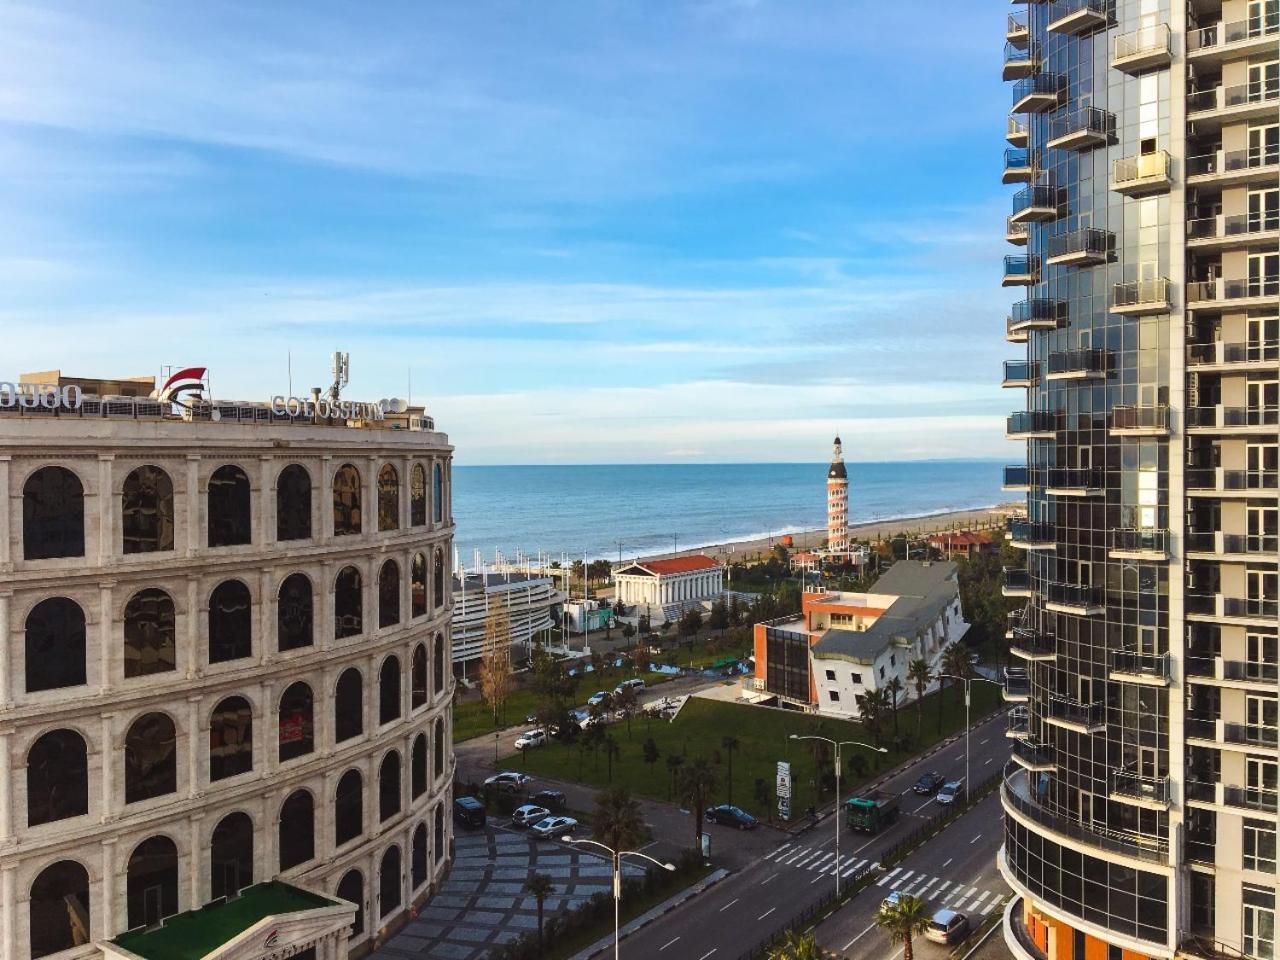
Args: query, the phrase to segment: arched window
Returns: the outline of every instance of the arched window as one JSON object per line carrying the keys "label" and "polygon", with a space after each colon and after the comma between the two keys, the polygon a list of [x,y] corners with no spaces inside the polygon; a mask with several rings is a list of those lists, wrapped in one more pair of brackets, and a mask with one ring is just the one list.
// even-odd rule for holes
{"label": "arched window", "polygon": [[314,833],[314,804],[311,794],[305,790],[298,790],[290,795],[282,805],[279,820],[279,851],[280,869],[283,871],[313,859],[315,854]]}
{"label": "arched window", "polygon": [[437,695],[443,692],[445,685],[445,648],[444,637],[440,634],[436,634],[434,641],[433,671],[434,691]]}
{"label": "arched window", "polygon": [[335,618],[335,638],[339,639],[359,635],[363,629],[362,604],[362,579],[358,568],[349,566],[343,568],[336,577],[334,592]]}
{"label": "arched window", "polygon": [[386,821],[400,812],[401,804],[401,760],[398,751],[390,751],[382,761],[379,772],[379,821]]}
{"label": "arched window", "polygon": [[176,731],[172,720],[165,714],[152,712],[144,715],[135,720],[127,732],[125,742],[125,801],[130,804],[176,792]]}
{"label": "arched window", "polygon": [[443,804],[438,804],[435,809],[434,818],[435,859],[437,863],[443,860],[445,853],[445,828],[444,809]]}
{"label": "arched window", "polygon": [[443,509],[443,472],[441,464],[437,463],[433,465],[432,497],[434,523],[442,523],[444,514]]}
{"label": "arched window", "polygon": [[217,663],[246,658],[252,656],[252,624],[253,620],[252,599],[248,586],[238,580],[227,580],[219,584],[212,592],[209,603],[208,621],[209,639],[209,663]]}
{"label": "arched window", "polygon": [[361,479],[358,469],[351,464],[345,464],[335,472],[333,483],[333,515],[335,536],[357,535],[361,533],[362,522],[361,499]]}
{"label": "arched window", "polygon": [[444,726],[443,719],[438,718],[435,722],[434,729],[434,770],[436,778],[443,776],[445,755],[444,748]]}
{"label": "arched window", "polygon": [[392,464],[386,462],[378,473],[378,531],[393,531],[399,528],[400,497],[398,472]]}
{"label": "arched window", "polygon": [[445,558],[442,550],[436,549],[433,568],[433,592],[434,604],[437,609],[443,606],[445,602]]}
{"label": "arched window", "polygon": [[420,464],[415,464],[411,470],[410,507],[410,522],[412,527],[426,526],[427,518],[426,499],[427,495],[426,486],[426,473],[424,467]]}
{"label": "arched window", "polygon": [[126,679],[173,671],[176,667],[176,616],[173,601],[162,589],[145,589],[137,593],[128,601],[124,613],[124,672]]}
{"label": "arched window", "polygon": [[411,754],[411,798],[415,799],[425,793],[427,789],[427,738],[425,734],[419,734],[413,742]]}
{"label": "arched window", "polygon": [[426,615],[428,606],[427,593],[427,563],[425,555],[421,553],[416,553],[413,558],[411,566],[411,618],[418,618]]}
{"label": "arched window", "polygon": [[277,616],[277,644],[279,652],[313,646],[313,592],[310,580],[300,572],[287,577],[282,583],[278,593]]}
{"label": "arched window", "polygon": [[413,651],[411,665],[411,708],[414,709],[426,705],[428,693],[428,679],[427,653],[425,644],[418,644]]}
{"label": "arched window", "polygon": [[86,683],[86,622],[83,610],[76,602],[64,597],[53,597],[40,602],[28,614],[25,624],[25,669],[26,689],[29,693],[82,685]]}
{"label": "arched window", "polygon": [[124,481],[122,493],[122,553],[131,554],[172,550],[174,546],[174,512],[173,489],[170,477],[160,468],[148,465],[135,469]]}
{"label": "arched window", "polygon": [[334,704],[335,718],[335,742],[339,743],[361,735],[363,731],[363,701],[362,676],[357,668],[348,668],[339,677],[335,690]]}
{"label": "arched window", "polygon": [[363,877],[359,870],[349,870],[342,878],[335,891],[337,897],[355,905],[356,911],[349,935],[349,940],[359,936],[364,933],[364,896]]}
{"label": "arched window", "polygon": [[360,836],[363,829],[363,781],[359,771],[352,769],[344,773],[338,784],[335,797],[335,845],[341,845]]}
{"label": "arched window", "polygon": [[209,747],[210,781],[215,781],[239,775],[251,771],[253,764],[252,724],[252,707],[244,697],[234,696],[225,699],[216,706],[210,718]]}
{"label": "arched window", "polygon": [[417,829],[413,831],[413,851],[409,858],[409,883],[412,889],[416,890],[427,881],[427,827],[426,823],[419,823]]}
{"label": "arched window", "polygon": [[291,541],[311,538],[311,479],[306,469],[299,464],[291,464],[283,469],[277,479],[276,498],[277,541]]}
{"label": "arched window", "polygon": [[401,580],[399,567],[397,561],[388,559],[382,566],[379,575],[379,627],[384,628],[397,624],[400,620],[400,602]]}
{"label": "arched window", "polygon": [[211,890],[211,899],[232,896],[253,883],[253,850],[254,840],[252,819],[244,812],[235,812],[224,817],[214,829],[210,844]]}
{"label": "arched window", "polygon": [[208,495],[208,546],[218,547],[250,544],[252,539],[251,496],[249,479],[242,469],[235,465],[224,465],[213,472],[209,480]]}
{"label": "arched window", "polygon": [[74,861],[62,860],[47,866],[36,878],[31,887],[29,907],[30,952],[31,960],[90,943],[91,937],[89,877],[84,867]]}
{"label": "arched window", "polygon": [[167,836],[154,836],[145,840],[134,849],[127,864],[127,924],[129,929],[151,926],[164,918],[178,913],[178,853],[175,843]]}
{"label": "arched window", "polygon": [[313,692],[307,683],[299,681],[292,684],[282,694],[279,705],[278,738],[279,758],[282,762],[312,753],[314,749],[314,735]]}
{"label": "arched window", "polygon": [[50,731],[39,737],[31,747],[27,759],[27,793],[28,825],[33,826],[88,814],[88,780],[87,747],[82,737],[73,730],[60,729]]}
{"label": "arched window", "polygon": [[386,724],[400,717],[401,711],[400,697],[401,683],[400,661],[394,656],[388,656],[381,665],[379,684],[379,724]]}
{"label": "arched window", "polygon": [[379,890],[380,918],[385,918],[401,906],[401,854],[398,846],[393,845],[385,851],[381,860]]}
{"label": "arched window", "polygon": [[56,465],[37,469],[25,482],[23,490],[23,532],[24,560],[34,560],[84,556],[84,516],[83,487],[78,477],[71,471]]}

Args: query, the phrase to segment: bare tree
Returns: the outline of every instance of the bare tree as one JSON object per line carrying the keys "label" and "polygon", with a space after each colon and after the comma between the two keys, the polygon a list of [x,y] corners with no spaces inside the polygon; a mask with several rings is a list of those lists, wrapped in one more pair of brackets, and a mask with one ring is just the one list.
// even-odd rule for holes
{"label": "bare tree", "polygon": [[500,607],[490,612],[485,622],[485,631],[480,670],[480,682],[482,698],[492,708],[495,728],[500,725],[501,712],[513,688],[513,671],[510,653],[511,624],[505,609]]}

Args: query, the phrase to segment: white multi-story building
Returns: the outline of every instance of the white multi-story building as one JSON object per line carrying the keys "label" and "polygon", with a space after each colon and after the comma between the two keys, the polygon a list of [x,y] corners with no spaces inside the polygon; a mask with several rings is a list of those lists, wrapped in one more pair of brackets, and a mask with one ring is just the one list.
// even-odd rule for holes
{"label": "white multi-story building", "polygon": [[[0,958],[165,956],[165,937],[241,958],[272,954],[334,960],[363,949],[432,890],[447,863],[453,822],[447,807],[454,768],[451,745],[450,445],[420,411],[385,415],[375,406],[190,403],[179,416],[169,403],[135,397],[99,397],[86,390],[45,391],[50,406],[22,405],[11,386],[0,383],[0,810]],[[217,911],[223,898],[236,899],[240,927]]]}
{"label": "white multi-story building", "polygon": [[453,579],[452,659],[455,667],[463,676],[467,675],[469,664],[482,658],[485,651],[486,625],[495,611],[505,615],[508,631],[505,641],[509,647],[520,647],[511,654],[517,656],[528,651],[536,642],[549,643],[555,623],[553,612],[564,600],[552,577],[511,571],[500,573],[469,573]]}

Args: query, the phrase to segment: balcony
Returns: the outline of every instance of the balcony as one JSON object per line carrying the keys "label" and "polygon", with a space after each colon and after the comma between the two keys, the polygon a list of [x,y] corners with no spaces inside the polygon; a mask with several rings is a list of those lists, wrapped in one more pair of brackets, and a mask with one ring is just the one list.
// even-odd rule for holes
{"label": "balcony", "polygon": [[1006,597],[1030,597],[1032,592],[1029,572],[1024,568],[1004,568],[1004,574],[1002,586],[1002,595]]}
{"label": "balcony", "polygon": [[1243,150],[1217,150],[1211,153],[1189,157],[1186,162],[1186,178],[1189,186],[1208,185],[1219,187],[1272,183],[1280,166],[1280,151],[1247,149]]}
{"label": "balcony", "polygon": [[1167,686],[1171,678],[1169,653],[1156,654],[1125,650],[1111,652],[1109,679],[1113,681],[1160,687]]}
{"label": "balcony", "polygon": [[1030,492],[1030,472],[1028,467],[1024,465],[1010,465],[1003,468],[1002,490],[1010,492]]}
{"label": "balcony", "polygon": [[1002,683],[1002,695],[1005,702],[1026,703],[1030,698],[1031,686],[1029,677],[1025,669],[1019,668],[1008,668]]}
{"label": "balcony", "polygon": [[1046,148],[1080,151],[1089,150],[1116,142],[1116,118],[1112,113],[1093,107],[1084,107],[1050,118]]}
{"label": "balcony", "polygon": [[1280,561],[1280,538],[1272,534],[1228,534],[1221,531],[1211,532],[1193,532],[1188,533],[1186,541],[1187,554],[1190,559],[1214,559],[1227,560],[1235,558],[1242,560],[1262,559],[1272,561]]}
{"label": "balcony", "polygon": [[1110,21],[1113,4],[1110,0],[1059,0],[1052,8],[1047,31],[1068,35],[1079,36],[1094,32],[1107,26]]}
{"label": "balcony", "polygon": [[1280,607],[1274,599],[1227,597],[1220,593],[1188,593],[1184,601],[1187,614],[1190,619],[1263,626],[1272,626],[1280,613]]}
{"label": "balcony", "polygon": [[1067,90],[1067,78],[1059,74],[1050,74],[1038,73],[1015,82],[1013,90],[1013,104],[1011,110],[1013,114],[1028,113],[1042,113],[1056,108],[1062,100]]}
{"label": "balcony", "polygon": [[1046,222],[1058,218],[1058,209],[1059,191],[1054,187],[1043,184],[1032,184],[1015,193],[1012,199],[1012,213],[1010,219],[1014,223],[1033,222]]}
{"label": "balcony", "polygon": [[1114,233],[1093,227],[1051,237],[1047,244],[1046,266],[1060,265],[1078,267],[1092,266],[1108,262],[1114,248]]}
{"label": "balcony", "polygon": [[1172,801],[1169,777],[1142,776],[1131,769],[1112,770],[1109,794],[1111,799],[1119,802],[1132,803],[1154,809],[1167,809]]}
{"label": "balcony", "polygon": [[1047,701],[1048,713],[1045,717],[1045,721],[1053,725],[1084,734],[1094,734],[1103,731],[1106,727],[1105,704],[1100,701],[1089,703],[1082,703],[1068,697],[1050,696]]}
{"label": "balcony", "polygon": [[1041,61],[1038,45],[1020,45],[1009,41],[1004,48],[1002,79],[1006,81],[1020,80],[1034,75],[1039,69]]}
{"label": "balcony", "polygon": [[1114,436],[1159,437],[1168,435],[1170,431],[1168,406],[1163,404],[1140,406],[1117,406],[1113,408],[1109,433]]}
{"label": "balcony", "polygon": [[1024,411],[1015,412],[1008,417],[1006,435],[1011,438],[1028,439],[1053,439],[1056,435],[1057,415],[1049,411]]}
{"label": "balcony", "polygon": [[1187,366],[1192,367],[1247,368],[1251,366],[1272,368],[1280,359],[1280,341],[1271,340],[1233,343],[1218,341],[1211,343],[1189,343],[1187,349]]}
{"label": "balcony", "polygon": [[1056,547],[1055,530],[1051,525],[1022,519],[1014,519],[1009,522],[1009,542],[1013,547],[1028,550],[1051,550]]}
{"label": "balcony", "polygon": [[1168,192],[1172,185],[1171,162],[1168,152],[1161,150],[1155,152],[1117,159],[1113,163],[1110,187],[1112,191],[1130,197],[1148,196]]}
{"label": "balcony", "polygon": [[1269,306],[1280,296],[1280,273],[1258,277],[1238,279],[1219,278],[1215,280],[1196,282],[1187,285],[1187,309],[1217,309],[1223,306],[1242,308]]}
{"label": "balcony", "polygon": [[1013,304],[1008,321],[1009,331],[1024,331],[1032,329],[1055,329],[1065,325],[1068,313],[1068,305],[1066,301],[1044,298],[1031,298]]}
{"label": "balcony", "polygon": [[1113,286],[1110,309],[1112,313],[1128,316],[1150,315],[1169,312],[1171,308],[1171,287],[1167,277],[1134,282],[1117,284]]}
{"label": "balcony", "polygon": [[1015,344],[1025,344],[1028,340],[1028,333],[1026,328],[1022,327],[1015,327],[1011,318],[1007,318],[1006,338],[1007,342]]}
{"label": "balcony", "polygon": [[1274,495],[1279,492],[1277,472],[1268,470],[1233,470],[1221,468],[1192,467],[1185,473],[1187,493],[1192,496],[1253,496]]}
{"label": "balcony", "polygon": [[1029,240],[1029,225],[1026,223],[1015,223],[1010,216],[1006,221],[1006,233],[1005,238],[1008,243],[1020,246],[1026,246]]}
{"label": "balcony", "polygon": [[1063,582],[1047,582],[1042,585],[1046,610],[1084,616],[1096,616],[1105,612],[1104,597],[1101,588],[1095,585],[1086,585]]}
{"label": "balcony", "polygon": [[1006,149],[1004,153],[1004,165],[1002,177],[1002,183],[1006,184],[1019,183],[1029,183],[1034,179],[1038,165],[1038,159],[1029,148],[1011,148]]}
{"label": "balcony", "polygon": [[1015,286],[1031,286],[1039,281],[1039,258],[1033,255],[1022,256],[1005,256],[1004,261],[1004,270],[1002,278],[1002,286],[1006,287]]}
{"label": "balcony", "polygon": [[1010,739],[1023,740],[1030,738],[1031,734],[1029,715],[1025,707],[1016,707],[1008,712],[1005,736]]}
{"label": "balcony", "polygon": [[1216,404],[1216,406],[1191,408],[1187,409],[1187,423],[1189,431],[1229,434],[1251,434],[1256,433],[1275,434],[1280,421],[1280,408],[1272,406],[1262,407],[1228,407]]}
{"label": "balcony", "polygon": [[1192,682],[1213,681],[1206,685],[1225,686],[1254,684],[1261,688],[1273,690],[1280,676],[1277,664],[1260,661],[1249,661],[1229,660],[1220,656],[1212,657],[1189,656],[1185,660],[1185,673]]}
{"label": "balcony", "polygon": [[1185,793],[1187,801],[1195,803],[1205,803],[1245,810],[1275,814],[1278,809],[1277,790],[1254,787],[1243,787],[1227,785],[1221,783],[1198,781],[1188,781],[1185,785]]}
{"label": "balcony", "polygon": [[1109,353],[1104,349],[1082,349],[1081,350],[1061,351],[1050,353],[1047,362],[1046,380],[1061,380],[1103,379],[1107,376],[1109,365]]}
{"label": "balcony", "polygon": [[1003,375],[1002,386],[1008,388],[1029,388],[1039,381],[1039,363],[1032,361],[1005,361]]}
{"label": "balcony", "polygon": [[1114,40],[1111,67],[1126,73],[1135,74],[1152,68],[1168,66],[1172,60],[1169,25],[1164,23],[1117,36]]}
{"label": "balcony", "polygon": [[1123,559],[1161,561],[1168,559],[1169,535],[1167,530],[1150,528],[1138,529],[1132,528],[1112,529],[1109,556],[1113,559]]}
{"label": "balcony", "polygon": [[1010,654],[1031,662],[1047,662],[1056,660],[1056,640],[1053,636],[1031,628],[1018,626],[1011,631],[1010,646]]}
{"label": "balcony", "polygon": [[1007,19],[1006,39],[1007,43],[1017,46],[1023,47],[1027,46],[1030,40],[1030,32],[1027,16],[1017,16],[1010,14]]}
{"label": "balcony", "polygon": [[1029,140],[1029,130],[1027,124],[1018,120],[1014,117],[1010,116],[1007,123],[1006,141],[1012,146],[1017,147],[1024,147],[1028,146]]}
{"label": "balcony", "polygon": [[1186,226],[1188,247],[1197,250],[1225,250],[1246,248],[1255,244],[1269,242],[1274,244],[1280,236],[1280,217],[1273,212],[1268,215],[1253,214],[1226,216],[1220,214],[1212,217],[1188,220]]}
{"label": "balcony", "polygon": [[1248,83],[1213,87],[1192,92],[1187,97],[1187,120],[1195,124],[1196,136],[1202,136],[1218,129],[1225,123],[1240,123],[1275,117],[1280,96],[1280,86],[1273,82],[1255,81]]}
{"label": "balcony", "polygon": [[1013,745],[1012,759],[1027,770],[1037,772],[1053,772],[1056,768],[1056,764],[1049,746],[1029,738],[1020,740]]}
{"label": "balcony", "polygon": [[1246,20],[1215,24],[1198,30],[1191,30],[1187,37],[1187,58],[1194,63],[1219,62],[1256,52],[1274,52],[1276,42],[1275,38],[1280,31],[1280,22],[1261,14]]}
{"label": "balcony", "polygon": [[1043,488],[1046,495],[1058,497],[1091,497],[1101,495],[1105,489],[1105,476],[1101,470],[1094,469],[1066,468],[1051,467],[1033,471],[1033,479]]}
{"label": "balcony", "polygon": [[1280,744],[1277,728],[1260,724],[1237,723],[1228,722],[1222,724],[1223,740],[1228,743],[1244,746],[1255,747],[1269,747],[1274,748]]}

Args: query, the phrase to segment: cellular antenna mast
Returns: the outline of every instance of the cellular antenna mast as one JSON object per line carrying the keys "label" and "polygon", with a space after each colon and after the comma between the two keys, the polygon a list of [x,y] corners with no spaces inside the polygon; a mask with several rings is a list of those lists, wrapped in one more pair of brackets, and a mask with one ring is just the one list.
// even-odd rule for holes
{"label": "cellular antenna mast", "polygon": [[336,402],[340,398],[341,390],[349,383],[349,353],[335,352],[332,359],[332,367],[333,381],[329,390],[329,399]]}

